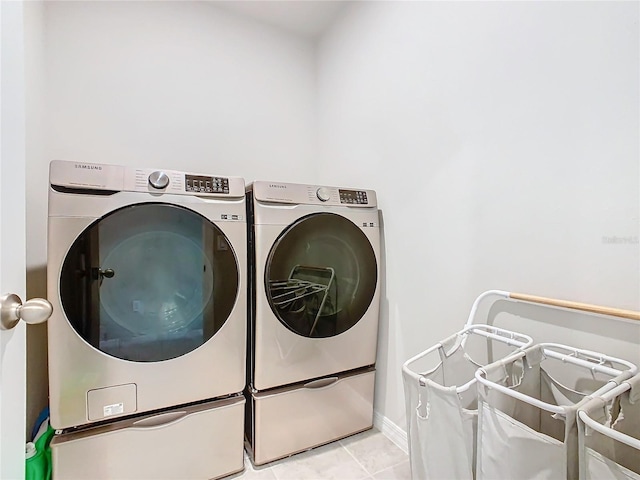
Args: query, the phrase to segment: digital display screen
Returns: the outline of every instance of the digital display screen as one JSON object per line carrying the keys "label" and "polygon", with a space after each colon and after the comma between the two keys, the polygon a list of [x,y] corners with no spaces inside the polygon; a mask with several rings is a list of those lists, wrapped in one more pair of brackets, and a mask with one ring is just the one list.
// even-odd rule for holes
{"label": "digital display screen", "polygon": [[185,175],[185,189],[187,192],[206,193],[216,193],[229,194],[229,178],[191,175]]}
{"label": "digital display screen", "polygon": [[368,204],[367,194],[366,191],[345,190],[339,189],[340,202],[344,204]]}

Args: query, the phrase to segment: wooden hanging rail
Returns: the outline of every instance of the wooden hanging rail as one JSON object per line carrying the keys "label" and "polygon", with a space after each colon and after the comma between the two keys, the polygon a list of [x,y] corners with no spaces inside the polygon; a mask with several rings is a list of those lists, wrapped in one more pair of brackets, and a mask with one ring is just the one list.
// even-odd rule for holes
{"label": "wooden hanging rail", "polygon": [[543,304],[565,308],[618,317],[640,321],[640,311],[627,310],[601,306],[577,302],[561,300],[525,294],[515,293],[510,292],[508,295],[511,299]]}

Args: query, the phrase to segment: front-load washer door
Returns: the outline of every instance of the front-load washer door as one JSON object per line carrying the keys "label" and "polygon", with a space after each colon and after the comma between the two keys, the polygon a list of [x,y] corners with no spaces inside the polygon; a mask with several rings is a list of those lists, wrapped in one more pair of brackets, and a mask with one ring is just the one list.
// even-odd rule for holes
{"label": "front-load washer door", "polygon": [[178,357],[195,350],[216,334],[226,321],[234,306],[238,292],[238,267],[235,254],[227,238],[220,229],[201,215],[183,207],[162,203],[143,203],[125,207],[112,212],[90,225],[73,243],[63,263],[60,280],[60,296],[65,315],[76,332],[88,343],[106,354],[121,359],[138,362],[158,362]]}
{"label": "front-load washer door", "polygon": [[316,213],[301,218],[284,230],[274,244],[268,256],[265,273],[265,290],[270,307],[279,321],[292,332],[303,337],[322,338],[337,336],[352,328],[363,316],[374,298],[377,282],[377,262],[372,246],[364,233],[351,221],[339,215],[330,213]]}

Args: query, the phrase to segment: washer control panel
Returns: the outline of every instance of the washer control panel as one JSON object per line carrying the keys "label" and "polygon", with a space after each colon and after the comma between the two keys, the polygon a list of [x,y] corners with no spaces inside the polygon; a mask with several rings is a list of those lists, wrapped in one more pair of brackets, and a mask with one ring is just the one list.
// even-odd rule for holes
{"label": "washer control panel", "polygon": [[339,189],[340,203],[345,204],[354,204],[367,205],[368,203],[367,192],[360,190],[349,190]]}
{"label": "washer control panel", "polygon": [[193,175],[185,174],[185,192],[209,193],[229,194],[229,178],[220,177]]}
{"label": "washer control panel", "polygon": [[53,160],[50,167],[50,186],[57,188],[63,188],[77,190],[80,194],[87,190],[101,190],[113,193],[122,191],[135,192],[142,192],[158,195],[170,194],[175,195],[188,195],[229,200],[245,199],[245,184],[243,179],[239,177],[228,177],[164,169],[136,168],[115,165],[83,163]]}

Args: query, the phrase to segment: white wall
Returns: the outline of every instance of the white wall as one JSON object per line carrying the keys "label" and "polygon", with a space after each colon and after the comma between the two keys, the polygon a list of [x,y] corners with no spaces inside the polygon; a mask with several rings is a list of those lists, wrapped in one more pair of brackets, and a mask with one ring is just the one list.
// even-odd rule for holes
{"label": "white wall", "polygon": [[315,150],[314,97],[315,75],[312,43],[219,9],[213,2],[47,2],[46,14],[47,106],[47,152],[50,157],[166,167],[180,167],[249,177],[274,175],[283,179],[302,180],[308,177],[304,167],[295,166],[309,160]]}
{"label": "white wall", "polygon": [[[311,40],[300,38],[218,8],[214,2],[84,2],[48,1],[33,8],[29,49],[30,71],[28,135],[32,138],[27,152],[28,238],[27,251],[30,295],[46,296],[46,241],[48,161],[57,159],[169,168],[206,173],[242,176],[248,179],[314,182],[316,142],[314,49]],[[31,330],[29,424],[40,407],[46,406],[46,342],[44,329]]]}
{"label": "white wall", "polygon": [[[319,124],[322,168],[320,181],[375,188],[383,214],[386,251],[386,274],[379,352],[376,411],[405,429],[400,371],[403,361],[463,326],[474,298],[485,290],[498,288],[632,309],[640,309],[640,247],[638,243],[640,211],[638,2],[357,2],[322,39],[318,52]],[[640,330],[631,328],[630,337],[622,339],[624,354],[639,358]],[[614,323],[594,337],[596,346],[607,347],[606,335],[618,336]],[[552,323],[535,325],[537,340],[556,336],[542,334]],[[607,243],[606,237],[616,236],[629,243]]]}

